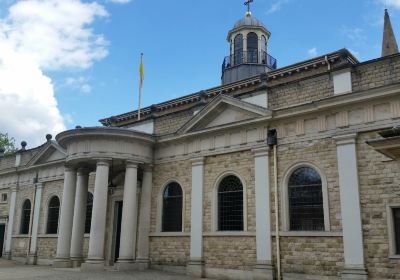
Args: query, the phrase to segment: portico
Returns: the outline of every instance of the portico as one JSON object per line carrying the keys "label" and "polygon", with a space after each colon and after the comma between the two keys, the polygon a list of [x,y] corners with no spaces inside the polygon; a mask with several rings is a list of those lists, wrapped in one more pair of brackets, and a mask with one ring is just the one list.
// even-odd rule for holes
{"label": "portico", "polygon": [[[136,242],[138,217],[138,171],[145,170],[141,176],[142,186],[141,200],[149,201],[151,193],[152,174],[151,169],[154,141],[150,135],[127,130],[111,128],[80,128],[62,133],[57,136],[57,140],[67,151],[66,167],[64,173],[65,178],[64,182],[58,240],[57,245],[57,254],[53,264],[56,267],[76,267],[82,265],[82,269],[89,270],[103,269],[106,260],[105,256],[107,220],[107,211],[111,208],[108,204],[110,189],[117,174],[124,174],[123,191],[123,201],[121,230],[119,238],[119,257],[117,261],[117,267],[122,270],[134,268],[136,256]],[[95,172],[95,177],[93,199],[93,208],[87,261],[83,263],[83,246],[85,221],[89,174],[91,172]],[[148,263],[148,245],[145,244],[148,233],[142,230],[138,234],[142,241],[138,251],[142,263]],[[144,217],[145,213],[151,214],[145,208],[141,213],[141,222],[149,221],[151,217]],[[141,207],[146,208],[146,203],[140,203]]]}

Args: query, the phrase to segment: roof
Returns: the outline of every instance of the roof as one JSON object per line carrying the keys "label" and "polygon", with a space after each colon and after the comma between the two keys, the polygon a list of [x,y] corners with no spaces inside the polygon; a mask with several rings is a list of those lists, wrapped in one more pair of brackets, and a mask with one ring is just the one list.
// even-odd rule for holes
{"label": "roof", "polygon": [[259,20],[255,17],[251,16],[252,15],[248,16],[246,14],[246,16],[236,22],[234,26],[234,29],[239,28],[244,26],[261,27],[266,28],[264,24]]}

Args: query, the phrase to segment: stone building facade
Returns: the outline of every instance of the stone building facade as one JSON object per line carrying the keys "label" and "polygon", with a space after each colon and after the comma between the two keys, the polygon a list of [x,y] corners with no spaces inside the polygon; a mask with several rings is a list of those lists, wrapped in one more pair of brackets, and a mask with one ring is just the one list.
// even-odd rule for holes
{"label": "stone building facade", "polygon": [[136,111],[100,120],[104,127],[78,128],[60,133],[53,141],[49,134],[44,145],[28,150],[24,146],[15,155],[0,157],[0,229],[5,231],[3,257],[35,264],[51,264],[57,267],[79,266],[83,269],[103,269],[107,266],[116,266],[119,270],[162,269],[206,277],[243,279],[400,279],[400,180],[398,175],[400,152],[400,57],[387,13],[385,27],[386,43],[382,57],[361,63],[346,49],[277,69],[276,61],[266,53],[270,32],[249,13],[230,30],[231,55],[223,63],[223,85],[145,108],[141,112],[140,120]]}

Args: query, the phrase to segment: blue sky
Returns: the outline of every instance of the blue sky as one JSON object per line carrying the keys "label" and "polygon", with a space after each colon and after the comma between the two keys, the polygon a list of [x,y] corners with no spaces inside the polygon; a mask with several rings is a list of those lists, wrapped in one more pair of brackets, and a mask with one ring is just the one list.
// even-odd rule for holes
{"label": "blue sky", "polygon": [[[210,0],[194,1],[172,0],[168,1],[118,0],[97,1],[96,9],[89,21],[82,20],[82,25],[87,32],[91,32],[95,39],[91,38],[93,46],[85,54],[95,53],[97,55],[88,59],[88,64],[61,62],[54,66],[48,61],[38,66],[44,76],[50,78],[61,121],[67,129],[76,125],[89,126],[99,125],[98,119],[137,109],[138,89],[138,73],[140,53],[144,53],[145,80],[143,91],[143,107],[219,85],[220,81],[222,59],[228,54],[229,48],[226,37],[228,31],[238,19],[244,16],[245,8],[243,4],[244,0]],[[263,21],[272,34],[269,45],[269,53],[278,59],[278,66],[284,66],[346,47],[362,61],[379,57],[380,53],[383,23],[384,0],[255,0],[252,6],[253,15]],[[400,0],[386,0],[396,35],[400,33]],[[0,18],[11,22],[9,8],[23,1],[0,0]],[[19,129],[15,134],[18,141],[25,137],[32,137],[34,143],[41,141]],[[93,4],[94,1],[62,0],[87,4]],[[25,2],[53,2],[57,0],[28,0]],[[7,128],[12,135],[14,127],[3,127],[0,121],[0,131]],[[58,5],[49,5],[50,9],[58,9]],[[60,56],[69,59],[67,51]],[[45,127],[37,133],[44,132]],[[28,7],[26,11],[34,11]],[[55,48],[60,44],[54,44]]]}

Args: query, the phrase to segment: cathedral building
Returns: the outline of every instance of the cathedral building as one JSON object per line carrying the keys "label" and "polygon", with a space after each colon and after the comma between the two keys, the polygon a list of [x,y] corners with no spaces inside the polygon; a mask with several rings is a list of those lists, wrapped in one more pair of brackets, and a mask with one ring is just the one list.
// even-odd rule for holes
{"label": "cathedral building", "polygon": [[249,12],[227,33],[231,53],[223,60],[221,85],[145,108],[100,120],[102,127],[80,127],[60,133],[54,139],[48,134],[43,145],[27,150],[25,141],[14,156],[0,156],[0,245],[3,258],[56,267],[79,267],[83,270],[102,270],[112,266],[120,270],[138,271],[150,268],[189,274],[193,276],[229,279],[400,279],[400,56],[388,14],[386,10],[381,57],[360,63],[346,48],[282,68],[269,52],[270,30]]}

